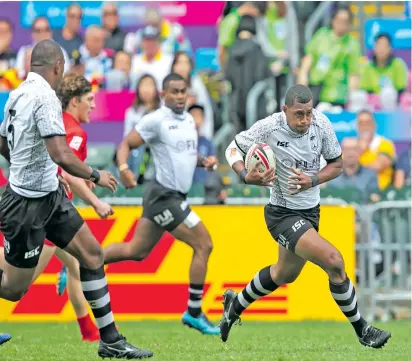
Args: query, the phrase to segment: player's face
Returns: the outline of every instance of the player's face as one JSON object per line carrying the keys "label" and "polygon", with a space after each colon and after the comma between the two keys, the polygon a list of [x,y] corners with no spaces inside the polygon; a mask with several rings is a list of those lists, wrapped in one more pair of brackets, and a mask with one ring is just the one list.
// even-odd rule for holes
{"label": "player's face", "polygon": [[89,123],[89,119],[90,113],[95,107],[94,94],[91,92],[88,93],[83,95],[84,96],[79,97],[77,104],[77,111],[78,119],[80,123]]}
{"label": "player's face", "polygon": [[174,112],[179,114],[183,113],[186,104],[187,92],[187,86],[185,81],[181,80],[175,80],[169,82],[168,88],[164,92],[164,99],[166,106],[173,110]]}
{"label": "player's face", "polygon": [[300,134],[305,134],[308,130],[312,120],[313,101],[311,100],[309,103],[303,104],[296,102],[292,107],[285,106],[284,109],[289,127],[294,131]]}

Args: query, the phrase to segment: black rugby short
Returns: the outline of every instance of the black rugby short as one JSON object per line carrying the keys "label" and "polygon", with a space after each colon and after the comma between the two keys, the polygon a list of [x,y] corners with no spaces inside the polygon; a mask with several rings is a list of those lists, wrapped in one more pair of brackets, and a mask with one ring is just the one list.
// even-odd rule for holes
{"label": "black rugby short", "polygon": [[320,206],[318,205],[314,208],[302,210],[295,210],[269,204],[265,206],[264,214],[267,227],[273,238],[281,245],[290,251],[295,252],[295,248],[298,241],[301,237],[308,229],[313,228],[317,231],[319,230],[320,210]]}
{"label": "black rugby short", "polygon": [[5,258],[10,265],[20,268],[34,268],[37,264],[46,238],[60,248],[65,248],[70,242],[84,223],[84,221],[76,209],[68,198],[61,184],[57,190],[39,198],[27,198],[20,195],[13,191],[8,184],[0,202],[0,230],[4,236]]}
{"label": "black rugby short", "polygon": [[145,192],[143,199],[143,212],[142,217],[150,220],[156,223],[164,229],[169,232],[173,231],[178,226],[187,218],[192,211],[186,202],[186,194],[181,193],[164,187],[156,181],[153,181]]}

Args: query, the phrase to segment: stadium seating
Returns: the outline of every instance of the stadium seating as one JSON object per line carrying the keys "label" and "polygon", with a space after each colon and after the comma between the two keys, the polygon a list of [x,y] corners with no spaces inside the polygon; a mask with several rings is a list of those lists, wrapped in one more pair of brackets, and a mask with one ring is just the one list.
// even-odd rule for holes
{"label": "stadium seating", "polygon": [[100,169],[106,169],[110,167],[113,162],[113,157],[115,152],[115,148],[114,144],[106,143],[94,143],[88,146],[88,154],[87,158],[86,163],[93,168]]}

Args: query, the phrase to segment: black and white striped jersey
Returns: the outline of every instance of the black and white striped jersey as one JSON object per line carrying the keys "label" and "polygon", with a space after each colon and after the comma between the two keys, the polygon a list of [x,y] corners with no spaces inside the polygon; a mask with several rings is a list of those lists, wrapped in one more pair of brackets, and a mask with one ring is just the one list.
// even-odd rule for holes
{"label": "black and white striped jersey", "polygon": [[253,143],[267,143],[274,151],[276,158],[276,172],[277,178],[271,190],[270,204],[276,205],[292,209],[308,209],[316,206],[320,201],[320,191],[319,186],[314,187],[295,195],[289,195],[288,184],[289,176],[294,175],[291,168],[301,170],[310,176],[319,172],[321,165],[321,155],[327,160],[338,158],[341,154],[341,148],[329,119],[321,112],[313,110],[312,122],[306,134],[299,134],[289,129],[284,112],[276,113],[255,123],[251,128],[240,133],[234,138],[238,149],[245,155]]}
{"label": "black and white striped jersey", "polygon": [[32,198],[40,197],[56,190],[58,186],[57,171],[57,166],[51,159],[46,147],[44,138],[59,135],[65,135],[61,103],[55,92],[44,78],[36,73],[30,72],[27,78],[18,88],[11,92],[5,107],[4,120],[0,126],[0,136],[7,139],[10,155],[10,169],[9,182],[12,189],[17,193],[25,197]]}

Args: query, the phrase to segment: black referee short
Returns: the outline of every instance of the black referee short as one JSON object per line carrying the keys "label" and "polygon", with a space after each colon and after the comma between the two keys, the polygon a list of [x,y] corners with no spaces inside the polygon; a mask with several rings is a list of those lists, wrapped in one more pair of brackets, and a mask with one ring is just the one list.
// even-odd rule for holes
{"label": "black referee short", "polygon": [[37,264],[46,238],[60,248],[65,248],[70,242],[84,223],[84,221],[65,193],[63,186],[43,197],[37,198],[27,198],[20,195],[13,191],[8,184],[0,202],[0,230],[4,236],[5,258],[10,265],[20,268],[34,268]]}
{"label": "black referee short", "polygon": [[290,251],[295,252],[295,248],[298,241],[308,229],[313,228],[318,232],[319,228],[320,212],[320,206],[318,205],[314,208],[302,210],[295,210],[269,204],[265,206],[264,214],[267,227],[273,238],[281,245]]}

